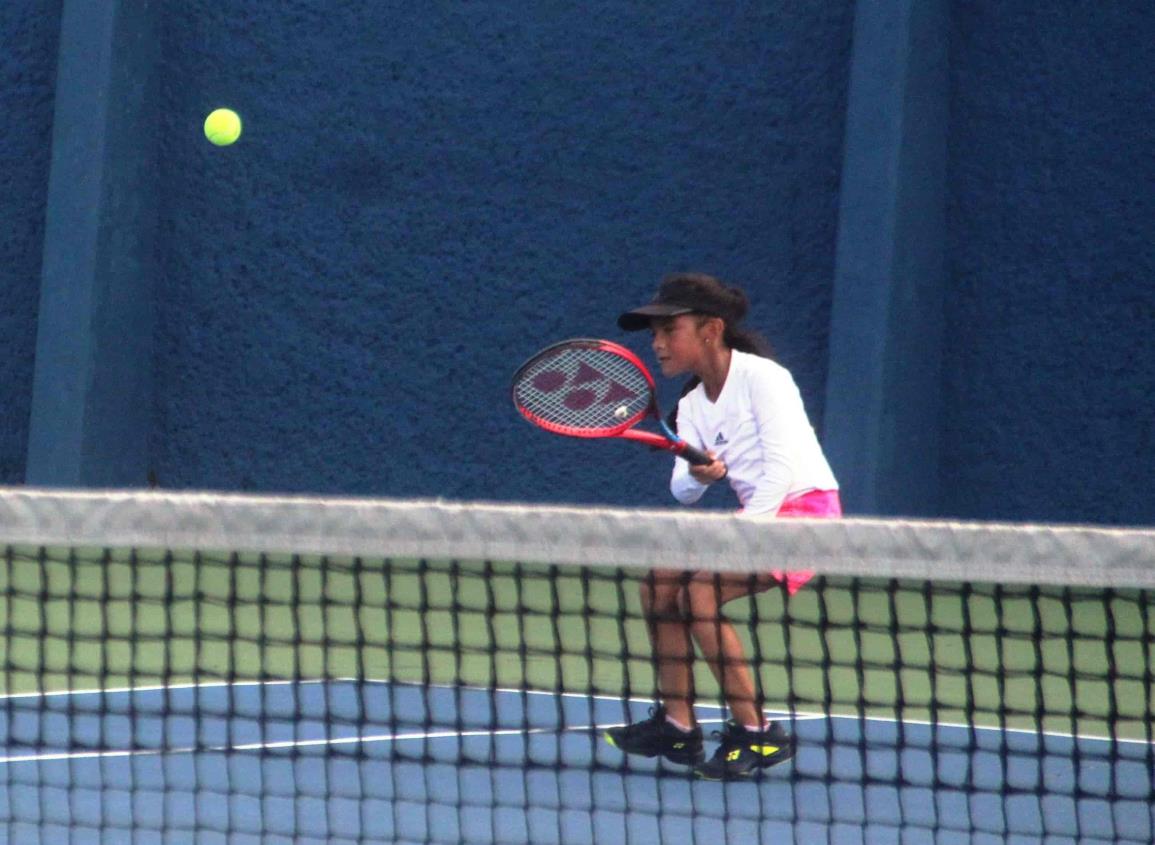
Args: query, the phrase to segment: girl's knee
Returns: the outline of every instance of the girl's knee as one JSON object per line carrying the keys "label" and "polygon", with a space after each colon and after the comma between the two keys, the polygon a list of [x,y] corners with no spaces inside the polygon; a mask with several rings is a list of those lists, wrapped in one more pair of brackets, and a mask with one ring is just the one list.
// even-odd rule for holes
{"label": "girl's knee", "polygon": [[644,614],[650,618],[671,618],[681,613],[685,604],[684,597],[684,591],[681,584],[656,583],[648,579],[640,585],[641,604]]}
{"label": "girl's knee", "polygon": [[704,580],[694,580],[687,586],[687,601],[689,614],[694,623],[714,622],[721,616],[721,604],[718,590],[712,582]]}
{"label": "girl's knee", "polygon": [[654,585],[643,581],[638,591],[642,601],[642,611],[648,615],[656,613],[665,613],[675,609],[678,605],[678,590],[655,590]]}
{"label": "girl's knee", "polygon": [[709,573],[697,573],[687,586],[687,593],[692,606],[705,605],[721,605],[721,585],[714,576]]}
{"label": "girl's knee", "polygon": [[688,593],[692,609],[712,610],[715,615],[726,604],[736,599],[753,595],[765,590],[773,581],[771,577],[750,576],[720,575],[716,573],[701,572],[696,574],[688,586]]}

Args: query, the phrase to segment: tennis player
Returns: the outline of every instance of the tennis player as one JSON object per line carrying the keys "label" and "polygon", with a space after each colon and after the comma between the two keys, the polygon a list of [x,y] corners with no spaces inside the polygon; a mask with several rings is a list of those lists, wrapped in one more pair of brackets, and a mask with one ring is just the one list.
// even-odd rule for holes
{"label": "tennis player", "polygon": [[[749,307],[745,292],[702,274],[680,274],[665,278],[651,303],[620,315],[618,325],[626,331],[651,329],[653,349],[664,375],[692,374],[675,412],[678,434],[715,459],[702,467],[676,459],[669,488],[677,500],[686,505],[696,503],[711,484],[726,481],[738,497],[743,518],[768,518],[797,516],[840,517],[838,486],[806,414],[800,394],[790,373],[770,358],[766,342],[740,325]],[[659,701],[646,721],[608,730],[606,740],[623,751],[694,766],[698,776],[715,781],[742,778],[794,756],[795,740],[781,725],[767,718],[737,632],[720,610],[727,602],[781,584],[791,596],[808,581],[812,573],[769,571],[757,576],[655,569],[641,584],[641,598],[657,665]],[[720,745],[711,759],[706,762],[701,731],[695,720],[692,669],[695,643],[721,686],[730,716],[719,735]]]}

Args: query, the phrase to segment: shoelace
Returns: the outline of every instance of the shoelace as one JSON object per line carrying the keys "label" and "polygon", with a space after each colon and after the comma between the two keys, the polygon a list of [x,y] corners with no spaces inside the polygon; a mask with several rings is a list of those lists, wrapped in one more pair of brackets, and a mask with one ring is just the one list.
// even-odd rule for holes
{"label": "shoelace", "polygon": [[724,746],[727,742],[727,740],[732,740],[734,733],[724,728],[723,730],[711,731],[711,738],[720,741]]}
{"label": "shoelace", "polygon": [[664,713],[663,708],[659,705],[651,705],[648,712],[648,718],[643,722],[628,726],[631,732],[643,729],[642,725],[653,723],[658,723],[664,719]]}

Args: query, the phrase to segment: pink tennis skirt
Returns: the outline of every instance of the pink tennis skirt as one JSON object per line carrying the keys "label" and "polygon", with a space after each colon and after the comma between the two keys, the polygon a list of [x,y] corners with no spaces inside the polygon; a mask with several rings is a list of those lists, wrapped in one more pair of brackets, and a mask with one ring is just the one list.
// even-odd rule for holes
{"label": "pink tennis skirt", "polygon": [[[784,500],[777,513],[777,517],[796,518],[838,518],[843,514],[838,490],[812,490]],[[772,570],[771,573],[774,578],[785,584],[788,594],[793,595],[811,579],[814,573],[810,571],[794,571]]]}

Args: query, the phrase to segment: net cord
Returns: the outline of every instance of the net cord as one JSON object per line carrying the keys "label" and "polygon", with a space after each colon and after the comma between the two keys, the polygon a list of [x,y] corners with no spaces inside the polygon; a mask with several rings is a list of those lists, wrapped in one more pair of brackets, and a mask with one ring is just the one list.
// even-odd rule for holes
{"label": "net cord", "polygon": [[753,572],[774,568],[812,569],[823,574],[1010,583],[1046,583],[1095,586],[1155,587],[1155,529],[853,518],[838,520],[778,520],[688,509],[629,509],[457,502],[435,499],[407,500],[263,496],[188,492],[64,491],[15,488],[0,492],[0,536],[10,545],[177,549],[212,551],[543,562],[635,568],[667,567]]}

